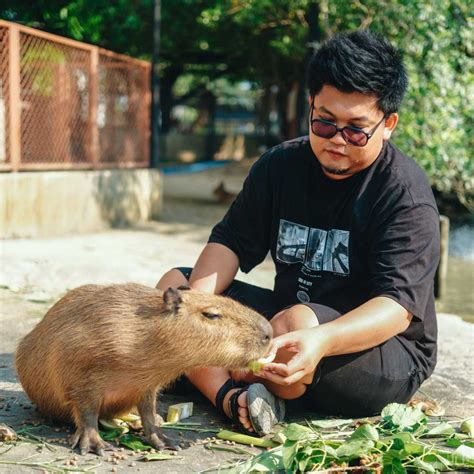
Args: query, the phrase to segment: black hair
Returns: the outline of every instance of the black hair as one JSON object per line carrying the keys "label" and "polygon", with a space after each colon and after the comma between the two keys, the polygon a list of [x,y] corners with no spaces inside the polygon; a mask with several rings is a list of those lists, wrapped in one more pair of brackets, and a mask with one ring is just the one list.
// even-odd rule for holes
{"label": "black hair", "polygon": [[323,43],[313,56],[309,64],[307,81],[311,98],[319,93],[324,85],[330,85],[345,93],[358,92],[377,97],[377,106],[386,115],[398,111],[408,84],[407,73],[401,57],[401,53],[384,38],[366,30],[357,30],[337,34]]}

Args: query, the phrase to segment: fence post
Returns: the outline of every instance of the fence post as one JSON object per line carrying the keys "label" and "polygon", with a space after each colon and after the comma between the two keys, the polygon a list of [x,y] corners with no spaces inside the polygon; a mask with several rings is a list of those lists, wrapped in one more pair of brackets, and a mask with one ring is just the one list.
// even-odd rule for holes
{"label": "fence post", "polygon": [[100,158],[99,133],[97,119],[99,88],[99,76],[98,72],[99,66],[99,47],[93,47],[90,52],[89,75],[89,107],[88,124],[89,146],[89,159],[93,168],[97,168]]}
{"label": "fence post", "polygon": [[21,160],[21,102],[20,49],[20,32],[19,27],[13,24],[9,26],[9,118],[10,125],[9,130],[10,156],[10,160],[12,171],[19,171]]}
{"label": "fence post", "polygon": [[440,260],[435,277],[435,284],[434,288],[435,292],[435,296],[437,299],[441,299],[445,296],[447,283],[448,256],[449,236],[449,232],[450,222],[448,217],[440,214]]}

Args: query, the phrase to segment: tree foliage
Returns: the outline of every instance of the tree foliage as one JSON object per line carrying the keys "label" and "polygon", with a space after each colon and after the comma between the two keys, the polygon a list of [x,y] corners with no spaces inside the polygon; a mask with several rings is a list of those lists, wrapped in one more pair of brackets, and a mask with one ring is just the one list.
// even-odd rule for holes
{"label": "tree foliage", "polygon": [[[410,82],[394,141],[409,155],[414,157],[426,170],[438,190],[445,192],[455,192],[464,203],[473,206],[474,187],[472,151],[473,139],[473,23],[469,0],[351,0],[162,0],[161,55],[161,98],[165,131],[171,108],[176,104],[207,97],[218,79],[252,81],[265,92],[277,85],[282,136],[290,136],[298,131],[298,127],[290,127],[284,117],[302,115],[305,110],[300,101],[290,101],[291,93],[298,89],[300,99],[304,93],[302,88],[307,59],[318,23],[325,38],[339,31],[367,28],[382,34],[404,51]],[[135,56],[150,59],[152,50],[152,34],[153,0],[118,0],[114,2],[103,0],[3,0],[0,12],[2,18],[23,23]],[[175,88],[176,80],[187,76],[188,89]]]}
{"label": "tree foliage", "polygon": [[321,17],[327,35],[339,31],[364,27],[387,36],[389,40],[403,50],[409,76],[409,88],[400,113],[400,121],[393,139],[403,151],[416,159],[427,172],[436,188],[442,192],[454,192],[465,205],[474,210],[473,143],[473,119],[474,75],[473,63],[474,45],[472,7],[468,0],[420,0],[416,2],[385,0],[370,0],[347,2],[333,2],[323,0]]}

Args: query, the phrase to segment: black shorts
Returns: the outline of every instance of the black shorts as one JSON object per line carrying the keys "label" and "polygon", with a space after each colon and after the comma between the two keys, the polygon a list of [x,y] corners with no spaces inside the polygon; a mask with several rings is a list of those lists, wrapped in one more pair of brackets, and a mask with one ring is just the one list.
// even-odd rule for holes
{"label": "black shorts", "polygon": [[[396,336],[373,348],[360,352],[323,358],[318,366],[313,380],[302,397],[298,399],[298,403],[304,402],[307,407],[320,413],[356,417],[376,415],[388,404],[393,402],[404,403],[410,400],[422,382],[422,375],[408,351]],[[222,294],[256,310],[270,320],[273,316],[284,308],[279,308],[276,304],[273,291],[235,280]],[[329,307],[313,303],[304,303],[314,311],[320,324],[324,324],[341,316],[339,312]],[[188,280],[193,269],[180,267],[179,269]]]}

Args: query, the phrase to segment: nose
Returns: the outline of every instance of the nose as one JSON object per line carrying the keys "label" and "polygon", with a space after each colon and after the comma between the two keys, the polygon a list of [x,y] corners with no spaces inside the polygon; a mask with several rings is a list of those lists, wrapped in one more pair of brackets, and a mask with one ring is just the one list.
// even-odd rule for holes
{"label": "nose", "polygon": [[345,145],[347,144],[343,136],[341,131],[338,131],[334,136],[329,139],[332,143],[339,145]]}
{"label": "nose", "polygon": [[268,321],[264,320],[259,323],[259,324],[262,335],[262,343],[267,344],[269,343],[272,338],[273,334],[273,329],[271,325]]}

